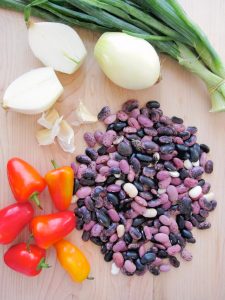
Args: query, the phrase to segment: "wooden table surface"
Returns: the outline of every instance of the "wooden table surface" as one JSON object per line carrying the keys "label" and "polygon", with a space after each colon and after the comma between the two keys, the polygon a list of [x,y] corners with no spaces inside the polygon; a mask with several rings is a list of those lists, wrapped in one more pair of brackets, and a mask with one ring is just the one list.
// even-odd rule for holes
{"label": "wooden table surface", "polygon": [[[152,300],[221,300],[225,299],[225,219],[224,215],[225,207],[224,191],[225,177],[225,113],[215,114],[209,113],[210,105],[208,94],[202,82],[178,66],[179,65],[166,57],[162,57],[162,72],[163,80],[153,88],[144,91],[134,92],[121,89],[109,82],[99,69],[93,57],[93,47],[99,35],[83,30],[78,30],[88,50],[88,57],[83,67],[73,76],[57,74],[65,88],[64,94],[57,103],[58,110],[67,118],[71,118],[71,113],[79,99],[83,99],[95,115],[103,105],[108,104],[116,111],[127,98],[139,98],[142,104],[151,99],[159,100],[164,111],[169,116],[176,115],[184,118],[186,124],[197,126],[199,130],[198,141],[210,145],[211,149],[210,156],[215,162],[215,172],[209,179],[218,201],[218,208],[210,215],[209,219],[212,223],[212,229],[204,231],[193,230],[198,243],[187,247],[193,254],[193,262],[181,262],[180,269],[175,269],[156,278],[149,273],[142,277],[126,277],[122,275],[114,276],[110,274],[111,263],[104,263],[98,247],[89,242],[85,244],[80,238],[80,232],[73,232],[70,236],[70,240],[80,246],[90,260],[92,269],[91,275],[96,278],[92,281],[86,281],[82,284],[73,283],[58,263],[53,248],[48,251],[48,261],[52,267],[48,270],[44,270],[37,278],[26,278],[12,271],[3,264],[3,259],[0,259],[0,300],[66,300],[73,299],[86,300],[90,299],[97,300]],[[8,159],[14,156],[18,156],[26,160],[35,166],[44,174],[50,167],[50,161],[53,157],[60,165],[67,164],[74,160],[75,155],[66,154],[56,145],[44,147],[39,147],[35,139],[35,133],[38,127],[36,121],[38,116],[27,116],[10,112],[6,113],[0,108],[0,208],[14,201],[8,185],[6,174],[6,164]],[[33,68],[41,66],[40,62],[34,58],[28,45],[26,29],[22,15],[0,9],[0,99],[5,89],[16,77]],[[198,0],[182,0],[181,3],[194,20],[199,23],[225,61],[225,21],[224,17],[225,5],[224,0]],[[84,130],[94,130],[102,125],[98,125],[84,126],[75,129],[75,137],[77,146],[75,154],[82,153],[85,144],[81,141]],[[44,192],[41,198],[46,212],[52,212],[52,207],[48,193]],[[28,233],[25,229],[17,241],[23,241]],[[0,246],[0,257],[2,257],[8,246]]]}

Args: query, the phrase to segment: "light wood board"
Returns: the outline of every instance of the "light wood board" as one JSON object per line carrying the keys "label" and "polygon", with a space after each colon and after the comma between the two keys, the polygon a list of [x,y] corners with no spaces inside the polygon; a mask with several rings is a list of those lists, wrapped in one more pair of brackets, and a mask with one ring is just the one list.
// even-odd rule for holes
{"label": "light wood board", "polygon": [[[83,67],[74,75],[70,76],[58,74],[66,90],[57,105],[58,110],[67,118],[75,107],[78,100],[82,99],[90,108],[93,113],[97,113],[103,105],[109,104],[114,111],[118,110],[123,102],[129,98],[137,98],[143,103],[151,99],[159,100],[164,111],[169,116],[176,115],[182,117],[187,125],[195,125],[199,128],[198,141],[210,145],[211,149],[210,156],[215,162],[215,172],[209,179],[218,201],[218,208],[210,215],[209,219],[212,223],[212,229],[205,231],[193,230],[198,243],[187,247],[192,251],[194,257],[192,262],[187,263],[182,261],[179,269],[175,269],[156,278],[147,273],[144,277],[126,277],[122,275],[114,276],[110,274],[110,263],[105,263],[98,247],[89,242],[85,244],[80,238],[80,232],[73,232],[70,236],[70,240],[76,243],[85,253],[91,262],[93,281],[86,281],[82,284],[73,283],[68,276],[56,261],[54,249],[48,250],[48,261],[53,268],[43,271],[38,278],[26,278],[12,271],[3,264],[2,257],[0,261],[0,300],[66,300],[73,299],[86,300],[90,299],[97,300],[152,300],[221,300],[225,299],[225,219],[224,215],[225,207],[224,191],[225,177],[225,113],[215,114],[209,113],[210,105],[208,94],[202,82],[198,79],[178,66],[179,65],[166,57],[162,57],[162,74],[163,80],[156,86],[148,90],[137,92],[123,90],[110,83],[99,69],[93,57],[93,47],[99,35],[83,30],[78,30],[88,50],[88,57]],[[39,147],[35,139],[35,133],[38,127],[36,121],[38,116],[26,116],[10,112],[6,113],[0,108],[0,208],[14,201],[8,185],[6,174],[6,164],[8,159],[14,156],[23,158],[35,166],[44,174],[50,167],[50,161],[53,157],[60,165],[68,164],[73,160],[75,155],[63,153],[57,145],[46,147]],[[40,62],[33,56],[28,46],[26,28],[21,14],[0,9],[0,98],[11,81],[23,73],[33,68],[41,66]],[[204,29],[215,47],[225,61],[225,21],[224,16],[225,4],[223,0],[212,1],[208,0],[182,0],[181,3],[194,20]],[[84,131],[93,130],[102,125],[98,124],[75,129],[76,135],[77,154],[82,152],[84,148],[82,137]],[[52,212],[52,207],[48,193],[44,192],[41,198],[46,212]],[[17,241],[23,241],[28,234],[24,230]],[[9,246],[0,246],[0,258]]]}

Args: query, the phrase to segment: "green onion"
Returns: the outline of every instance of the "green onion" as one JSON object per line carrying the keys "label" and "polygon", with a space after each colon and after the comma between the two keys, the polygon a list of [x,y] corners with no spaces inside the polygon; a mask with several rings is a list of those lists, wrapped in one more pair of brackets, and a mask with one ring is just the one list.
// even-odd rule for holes
{"label": "green onion", "polygon": [[0,7],[12,9],[19,11],[25,11],[28,18],[30,14],[45,19],[49,21],[62,22],[72,26],[75,25],[95,31],[120,31],[150,41],[153,46],[160,52],[167,54],[177,61],[180,65],[201,78],[205,83],[211,96],[212,106],[211,111],[225,111],[225,67],[221,59],[201,29],[189,19],[185,12],[176,0],[71,0],[37,0],[33,1],[19,0],[0,0]]}

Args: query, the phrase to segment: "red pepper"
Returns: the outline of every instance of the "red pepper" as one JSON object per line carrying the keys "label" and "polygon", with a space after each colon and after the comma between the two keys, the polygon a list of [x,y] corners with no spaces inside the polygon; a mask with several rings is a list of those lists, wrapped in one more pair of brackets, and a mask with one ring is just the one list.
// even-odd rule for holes
{"label": "red pepper", "polygon": [[34,211],[32,205],[29,203],[17,203],[8,206],[0,210],[0,244],[7,244],[12,242],[22,230],[32,219],[34,215]]}
{"label": "red pepper", "polygon": [[47,183],[50,194],[54,204],[57,210],[63,211],[67,210],[71,203],[72,199],[73,192],[74,178],[74,172],[72,168],[68,166],[58,168],[54,161],[52,161],[52,163],[55,168],[55,169],[50,171],[45,175],[45,179]]}
{"label": "red pepper", "polygon": [[69,234],[75,227],[76,221],[74,213],[70,211],[65,211],[47,215],[43,215],[33,218],[32,222],[30,227],[32,235],[34,238],[37,245],[42,248],[46,249]]}
{"label": "red pepper", "polygon": [[46,254],[46,250],[42,249],[35,245],[29,245],[29,247],[24,243],[20,243],[18,244],[13,246],[8,249],[4,256],[4,261],[7,266],[16,271],[28,276],[35,276],[39,274],[41,272],[42,268],[47,268],[50,266],[49,265],[45,263]]}
{"label": "red pepper", "polygon": [[46,185],[44,178],[29,164],[23,160],[19,158],[13,158],[8,161],[7,167],[9,184],[16,200],[19,202],[25,202],[29,200],[33,200],[41,209],[40,203],[38,197],[39,193],[45,189]]}

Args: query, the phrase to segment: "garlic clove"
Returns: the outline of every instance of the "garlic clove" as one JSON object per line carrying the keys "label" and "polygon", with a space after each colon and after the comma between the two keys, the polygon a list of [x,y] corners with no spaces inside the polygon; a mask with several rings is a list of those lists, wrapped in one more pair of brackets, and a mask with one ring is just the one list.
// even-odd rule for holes
{"label": "garlic clove", "polygon": [[48,129],[51,129],[56,121],[59,117],[59,114],[55,108],[53,108],[49,110],[45,112],[44,111],[42,115],[37,121],[37,123],[44,127]]}
{"label": "garlic clove", "polygon": [[59,117],[58,120],[57,118],[51,129],[42,129],[38,131],[37,130],[36,137],[39,144],[40,145],[49,145],[53,143],[54,143],[54,141],[55,137],[59,134],[60,130],[60,124],[62,121],[63,117]]}
{"label": "garlic clove", "polygon": [[24,74],[11,83],[8,88],[7,88],[3,97],[3,108],[8,108],[14,111],[26,114],[36,114],[41,113],[49,109],[56,101],[63,92],[63,88],[56,75],[53,69],[49,67],[44,67],[32,70]]}
{"label": "garlic clove", "polygon": [[67,121],[63,120],[60,125],[60,130],[58,134],[57,135],[57,140],[62,149],[66,152],[72,153],[75,151],[75,147],[74,142],[75,144],[74,136],[74,132],[72,128],[68,123]]}
{"label": "garlic clove", "polygon": [[76,110],[75,111],[75,119],[72,123],[73,126],[79,126],[81,124],[85,124],[94,123],[98,121],[97,116],[93,115],[87,108],[82,101],[80,101],[78,106]]}
{"label": "garlic clove", "polygon": [[49,22],[39,22],[37,23],[31,23],[28,29],[28,38],[30,47],[34,54],[44,65],[53,67],[57,71],[69,74],[73,73],[80,67],[83,62],[85,58],[87,53],[84,45],[82,41],[76,31],[67,25],[59,23]]}

